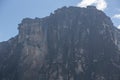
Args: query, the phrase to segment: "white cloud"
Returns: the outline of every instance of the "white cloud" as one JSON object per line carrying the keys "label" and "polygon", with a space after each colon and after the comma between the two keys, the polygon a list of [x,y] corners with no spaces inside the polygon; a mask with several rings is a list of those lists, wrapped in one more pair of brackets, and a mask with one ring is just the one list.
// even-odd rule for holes
{"label": "white cloud", "polygon": [[101,10],[105,10],[103,9],[107,8],[107,2],[106,4],[105,0],[98,0],[97,3],[96,7],[97,5],[97,9]]}
{"label": "white cloud", "polygon": [[120,14],[115,14],[113,17],[113,18],[120,19]]}
{"label": "white cloud", "polygon": [[117,28],[120,29],[120,25],[119,24]]}
{"label": "white cloud", "polygon": [[86,6],[91,5],[95,3],[97,1],[95,0],[83,0],[79,3],[78,4],[77,6],[80,7],[88,7]]}
{"label": "white cloud", "polygon": [[98,9],[103,11],[106,7],[107,9],[107,4],[105,0],[82,0],[81,2],[76,5],[79,7],[86,7],[90,5],[93,5],[94,4],[97,8]]}

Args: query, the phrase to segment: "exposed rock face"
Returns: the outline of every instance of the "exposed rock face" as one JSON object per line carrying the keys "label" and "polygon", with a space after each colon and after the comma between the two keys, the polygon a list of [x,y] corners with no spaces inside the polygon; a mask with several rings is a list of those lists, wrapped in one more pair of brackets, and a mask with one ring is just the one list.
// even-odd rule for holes
{"label": "exposed rock face", "polygon": [[120,47],[120,31],[115,28],[112,23],[109,17],[106,16],[103,12],[98,10],[94,7],[90,6],[86,8],[70,7],[68,8],[64,7],[55,11],[55,13],[50,15],[50,16],[40,19],[39,18],[33,19],[27,18],[23,19],[22,23],[19,24],[19,34],[15,37],[11,39],[8,41],[0,43],[0,80],[120,80],[120,51],[119,53]]}

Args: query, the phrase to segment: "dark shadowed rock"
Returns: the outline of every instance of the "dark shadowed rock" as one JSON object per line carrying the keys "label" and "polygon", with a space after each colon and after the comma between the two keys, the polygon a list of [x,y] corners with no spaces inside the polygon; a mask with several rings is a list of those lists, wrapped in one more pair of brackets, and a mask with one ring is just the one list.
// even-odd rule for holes
{"label": "dark shadowed rock", "polygon": [[94,6],[88,6],[87,8],[71,7],[64,7],[57,10],[49,16],[44,18],[37,18],[33,19],[27,18],[23,19],[18,28],[19,30],[19,34],[15,37],[9,40],[10,41],[2,42],[0,44],[0,80],[120,80],[120,35],[120,31],[114,27],[113,23],[112,22],[109,17],[105,15],[106,14],[101,11],[97,10]]}

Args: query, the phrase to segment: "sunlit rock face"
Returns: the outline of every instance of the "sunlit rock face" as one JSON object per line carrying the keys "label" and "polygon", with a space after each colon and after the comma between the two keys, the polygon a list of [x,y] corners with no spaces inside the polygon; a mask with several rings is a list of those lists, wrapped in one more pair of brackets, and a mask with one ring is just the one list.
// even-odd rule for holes
{"label": "sunlit rock face", "polygon": [[120,47],[120,35],[119,37],[120,31],[116,28],[114,27],[109,17],[105,15],[102,11],[97,10],[94,6],[90,6],[86,8],[70,7],[64,7],[57,10],[49,16],[44,18],[37,18],[33,19],[27,18],[23,19],[18,28],[19,32],[19,34],[15,37],[5,42],[1,42],[0,45],[0,80],[120,80],[120,51],[119,53]]}

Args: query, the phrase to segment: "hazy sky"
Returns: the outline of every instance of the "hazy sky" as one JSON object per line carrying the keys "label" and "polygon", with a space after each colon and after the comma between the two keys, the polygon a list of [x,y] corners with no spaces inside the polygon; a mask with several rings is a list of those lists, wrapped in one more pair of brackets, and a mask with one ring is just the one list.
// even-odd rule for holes
{"label": "hazy sky", "polygon": [[0,0],[0,42],[3,41],[5,41],[12,37],[13,37],[18,34],[18,30],[17,29],[18,25],[21,21],[24,18],[28,17],[33,18],[37,17],[41,18],[47,16],[52,12],[58,8],[60,8],[64,6],[72,6],[85,7],[89,5],[95,5],[98,9],[102,10],[109,16],[110,16],[113,21],[115,26],[119,26],[120,24],[120,0]]}

